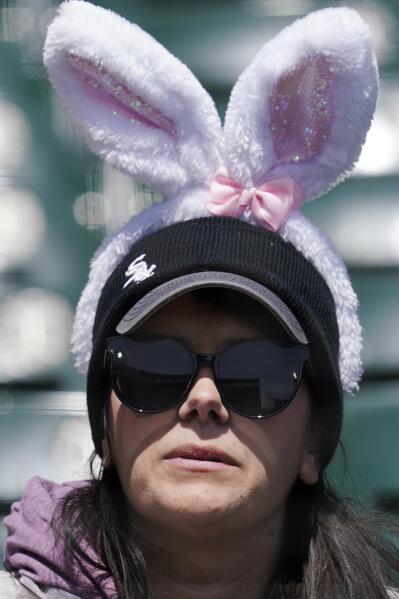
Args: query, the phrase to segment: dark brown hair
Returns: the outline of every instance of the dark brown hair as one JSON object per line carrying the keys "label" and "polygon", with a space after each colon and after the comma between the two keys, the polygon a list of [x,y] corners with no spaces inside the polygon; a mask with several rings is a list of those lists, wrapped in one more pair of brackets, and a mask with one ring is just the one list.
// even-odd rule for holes
{"label": "dark brown hair", "polygon": [[[380,514],[365,512],[353,503],[338,497],[328,484],[323,473],[317,485],[309,486],[297,481],[288,498],[284,532],[283,549],[271,580],[265,583],[264,598],[272,599],[388,599],[387,586],[393,585],[399,574],[399,551],[382,533],[395,530],[393,524]],[[118,599],[150,599],[151,595],[141,540],[129,521],[128,506],[115,467],[103,471],[98,479],[94,478],[87,487],[75,489],[60,503],[59,520],[54,525],[65,541],[65,564],[69,567],[71,578],[76,567],[90,577],[88,566],[94,566],[109,573],[114,578]],[[81,547],[82,538],[93,548],[98,558],[98,563],[90,559]],[[90,580],[97,588],[100,597],[109,598],[101,589],[99,580]],[[94,451],[91,458],[91,466],[95,457]]]}

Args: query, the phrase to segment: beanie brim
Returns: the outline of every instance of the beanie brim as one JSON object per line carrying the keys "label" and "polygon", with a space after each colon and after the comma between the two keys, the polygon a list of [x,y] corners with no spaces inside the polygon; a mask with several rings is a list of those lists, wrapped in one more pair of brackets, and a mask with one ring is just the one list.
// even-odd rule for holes
{"label": "beanie brim", "polygon": [[309,344],[306,335],[298,320],[289,308],[273,291],[246,277],[227,272],[215,271],[201,271],[172,279],[151,290],[135,304],[130,308],[116,327],[117,334],[126,335],[131,333],[154,313],[166,304],[181,295],[200,288],[209,287],[220,287],[235,290],[245,294],[257,301],[271,312],[293,340],[304,345]]}

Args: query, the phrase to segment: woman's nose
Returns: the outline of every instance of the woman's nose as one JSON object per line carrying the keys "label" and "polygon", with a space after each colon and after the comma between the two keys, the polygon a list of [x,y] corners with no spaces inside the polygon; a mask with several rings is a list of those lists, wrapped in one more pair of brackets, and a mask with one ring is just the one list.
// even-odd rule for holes
{"label": "woman's nose", "polygon": [[191,388],[179,410],[179,417],[183,420],[191,420],[197,417],[201,424],[205,424],[209,419],[214,419],[221,424],[225,424],[229,419],[229,413],[222,401],[214,379],[213,368],[209,365],[204,365],[199,368],[194,382]]}

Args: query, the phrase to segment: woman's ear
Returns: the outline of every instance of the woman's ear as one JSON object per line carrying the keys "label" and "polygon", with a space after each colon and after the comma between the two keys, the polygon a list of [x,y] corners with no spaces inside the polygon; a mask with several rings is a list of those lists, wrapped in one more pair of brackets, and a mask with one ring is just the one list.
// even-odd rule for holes
{"label": "woman's ear", "polygon": [[320,445],[317,432],[314,425],[310,422],[309,427],[307,445],[304,452],[299,470],[298,477],[304,484],[313,485],[318,482],[320,474]]}
{"label": "woman's ear", "polygon": [[107,437],[102,438],[102,465],[103,469],[107,469],[111,467],[112,465],[112,458],[111,454],[110,445]]}
{"label": "woman's ear", "polygon": [[319,479],[319,459],[317,453],[311,450],[304,455],[300,468],[298,476],[303,483],[309,485],[313,485],[317,483]]}
{"label": "woman's ear", "polygon": [[113,465],[113,461],[111,452],[111,448],[108,435],[108,415],[109,401],[110,399],[108,394],[106,403],[103,410],[103,423],[102,454],[102,469],[108,469]]}

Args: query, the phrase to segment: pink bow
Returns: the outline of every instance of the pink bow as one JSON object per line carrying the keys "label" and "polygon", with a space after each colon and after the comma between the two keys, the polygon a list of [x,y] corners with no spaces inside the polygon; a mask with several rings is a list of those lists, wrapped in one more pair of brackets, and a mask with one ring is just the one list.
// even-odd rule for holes
{"label": "pink bow", "polygon": [[299,189],[297,183],[293,179],[285,178],[270,180],[258,187],[245,188],[230,178],[225,167],[219,167],[210,186],[210,197],[207,204],[207,208],[213,215],[240,217],[248,206],[254,218],[258,223],[274,231],[278,231],[287,219],[290,212],[299,207]]}

